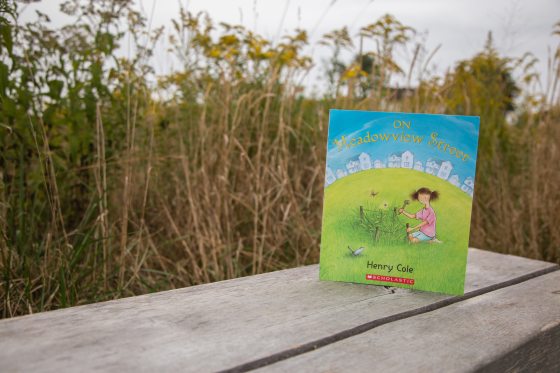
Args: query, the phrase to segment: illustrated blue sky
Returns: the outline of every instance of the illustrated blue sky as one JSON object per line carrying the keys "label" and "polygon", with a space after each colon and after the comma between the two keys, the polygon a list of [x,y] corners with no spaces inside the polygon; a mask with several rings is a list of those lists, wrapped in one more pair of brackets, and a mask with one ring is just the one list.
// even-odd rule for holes
{"label": "illustrated blue sky", "polygon": [[[469,176],[474,178],[478,145],[479,123],[479,117],[469,116],[376,112],[341,110],[331,110],[330,115],[327,154],[327,164],[334,172],[338,169],[346,170],[346,164],[351,160],[357,159],[360,153],[364,152],[370,155],[372,162],[377,159],[381,160],[386,164],[390,154],[402,152],[409,149],[414,155],[414,163],[418,160],[422,161],[424,168],[426,161],[430,158],[442,161],[450,161],[454,167],[450,175],[457,174],[462,182]],[[333,140],[345,136],[349,142],[350,138],[366,136],[369,130],[370,135],[382,133],[399,134],[404,132],[409,135],[424,136],[422,143],[418,144],[391,140],[372,142],[348,148],[344,147],[341,152]],[[446,151],[442,151],[428,144],[433,132],[437,132],[437,138],[470,155],[470,158],[464,161]],[[394,120],[410,122],[412,128],[394,128]]]}

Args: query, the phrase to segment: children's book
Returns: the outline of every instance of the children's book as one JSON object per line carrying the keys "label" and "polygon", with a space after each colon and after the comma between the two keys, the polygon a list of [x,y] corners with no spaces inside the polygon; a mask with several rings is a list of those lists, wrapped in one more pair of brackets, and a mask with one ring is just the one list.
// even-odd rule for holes
{"label": "children's book", "polygon": [[467,258],[479,131],[479,117],[469,116],[330,110],[320,260],[320,279],[401,287],[458,295],[463,294]]}

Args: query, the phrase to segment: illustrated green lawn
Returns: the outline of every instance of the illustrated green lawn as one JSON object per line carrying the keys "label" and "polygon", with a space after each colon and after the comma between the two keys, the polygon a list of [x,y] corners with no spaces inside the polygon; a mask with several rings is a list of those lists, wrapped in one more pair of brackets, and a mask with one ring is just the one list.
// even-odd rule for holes
{"label": "illustrated green lawn", "polygon": [[[320,259],[320,280],[328,280],[398,286],[452,294],[463,294],[471,212],[472,198],[452,184],[435,176],[418,171],[405,169],[373,169],[352,174],[336,181],[325,189]],[[424,207],[421,203],[411,200],[410,194],[421,187],[425,187],[440,192],[440,198],[431,204],[436,214],[437,238],[444,243],[436,244],[423,243],[409,244],[406,239],[406,222],[415,227],[420,221],[407,218],[403,215],[397,215],[396,227],[403,226],[396,234],[396,243],[387,243],[382,234],[380,239],[376,241],[374,233],[360,225],[360,205],[364,208],[366,215],[370,211],[383,209],[387,210],[385,215],[393,217],[393,209],[402,207],[404,200],[410,200],[410,204],[405,207],[406,211],[414,214]],[[367,273],[397,277],[414,278],[415,285],[400,285],[384,282],[372,281],[365,278]],[[393,265],[392,271],[367,268],[368,262],[383,265]],[[397,271],[397,264],[414,268],[412,273]],[[347,246],[355,250],[360,247],[365,248],[361,255],[353,256]]]}

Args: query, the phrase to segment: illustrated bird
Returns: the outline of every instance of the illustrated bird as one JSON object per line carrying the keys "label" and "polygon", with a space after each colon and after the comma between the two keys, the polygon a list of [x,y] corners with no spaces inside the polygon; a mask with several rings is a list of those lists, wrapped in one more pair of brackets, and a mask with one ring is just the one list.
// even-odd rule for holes
{"label": "illustrated bird", "polygon": [[359,247],[358,249],[354,250],[353,251],[349,245],[348,248],[351,252],[353,256],[358,256],[362,253],[365,248],[366,247]]}

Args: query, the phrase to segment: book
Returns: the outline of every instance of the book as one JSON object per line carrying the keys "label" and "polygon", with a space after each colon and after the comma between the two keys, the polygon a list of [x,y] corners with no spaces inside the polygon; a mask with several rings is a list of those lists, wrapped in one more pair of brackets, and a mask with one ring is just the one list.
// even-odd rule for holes
{"label": "book", "polygon": [[457,295],[463,294],[466,268],[480,124],[479,117],[472,116],[331,110],[329,119],[320,256],[320,279],[408,288]]}

